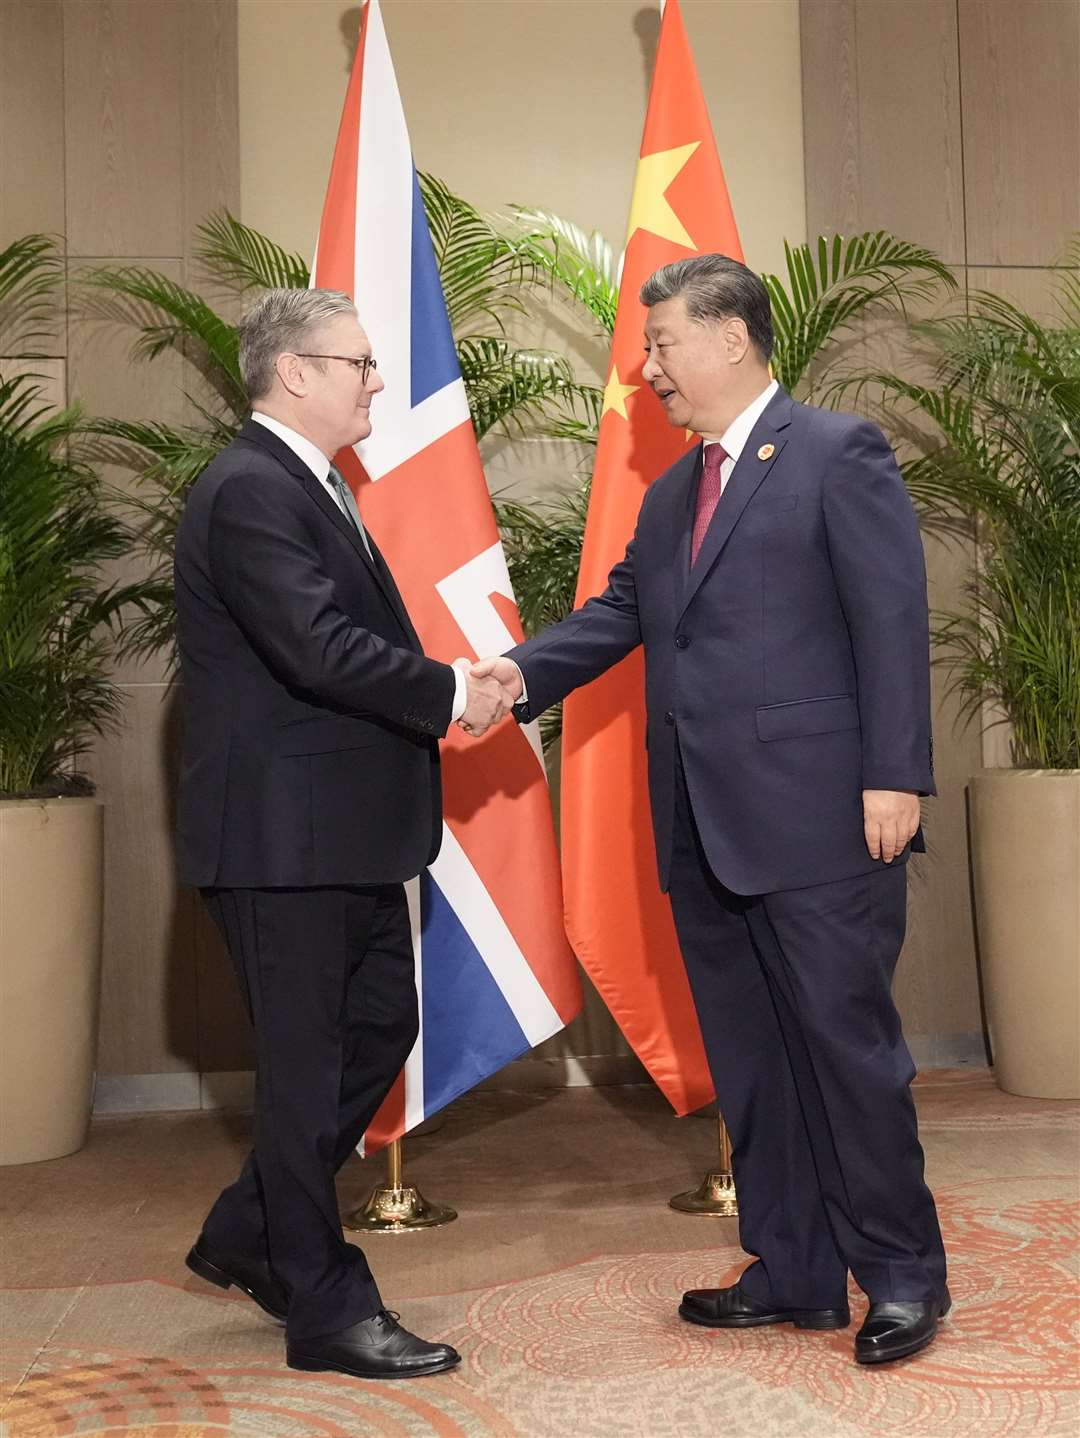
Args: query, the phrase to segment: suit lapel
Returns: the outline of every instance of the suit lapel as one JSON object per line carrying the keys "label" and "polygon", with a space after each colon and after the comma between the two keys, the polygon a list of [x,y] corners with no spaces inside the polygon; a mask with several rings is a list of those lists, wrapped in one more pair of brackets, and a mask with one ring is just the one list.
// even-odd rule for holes
{"label": "suit lapel", "polygon": [[700,443],[679,461],[681,468],[673,489],[674,497],[670,513],[673,592],[675,615],[681,614],[685,603],[684,597],[689,574],[689,557],[694,508],[701,470],[703,447]]}
{"label": "suit lapel", "polygon": [[420,643],[391,575],[369,532],[368,537],[373,552],[370,556],[355,525],[344,513],[310,469],[288,445],[264,425],[249,419],[242,428],[238,437],[256,443],[266,450],[300,481],[306,493],[335,527],[348,538],[358,556],[373,577],[405,629],[419,647]]}
{"label": "suit lapel", "polygon": [[[783,432],[790,423],[793,401],[785,391],[780,390],[769,403],[751,432],[723,492],[693,568],[689,573],[678,610],[679,618],[684,613],[725,546],[743,511],[783,451],[787,441]],[[692,515],[688,513],[686,548],[681,554],[684,575],[689,556],[689,530],[692,526]],[[771,442],[772,451],[766,459],[759,458],[759,451],[766,442]]]}

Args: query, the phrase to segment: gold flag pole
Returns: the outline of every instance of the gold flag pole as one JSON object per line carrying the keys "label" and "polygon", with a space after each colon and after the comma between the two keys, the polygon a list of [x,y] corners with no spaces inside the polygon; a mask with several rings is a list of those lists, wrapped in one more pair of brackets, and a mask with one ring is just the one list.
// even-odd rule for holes
{"label": "gold flag pole", "polygon": [[365,1205],[343,1219],[343,1227],[353,1231],[380,1232],[395,1232],[440,1226],[456,1219],[458,1213],[450,1207],[428,1203],[414,1186],[403,1183],[403,1147],[401,1139],[396,1139],[387,1148],[388,1171],[386,1184],[375,1187]]}
{"label": "gold flag pole", "polygon": [[730,1137],[722,1116],[718,1115],[719,1139],[719,1169],[708,1172],[698,1188],[672,1197],[668,1205],[679,1212],[727,1217],[738,1217],[738,1209],[735,1183],[732,1170]]}

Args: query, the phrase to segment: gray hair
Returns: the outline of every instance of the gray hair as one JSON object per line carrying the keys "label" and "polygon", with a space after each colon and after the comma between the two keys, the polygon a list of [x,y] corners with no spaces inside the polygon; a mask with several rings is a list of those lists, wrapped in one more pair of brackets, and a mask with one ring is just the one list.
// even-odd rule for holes
{"label": "gray hair", "polygon": [[689,317],[699,321],[716,320],[737,317],[745,322],[749,337],[762,360],[768,362],[773,351],[774,339],[769,294],[762,280],[746,266],[722,254],[703,254],[670,263],[655,271],[642,286],[639,295],[641,303],[649,308],[666,300],[682,295]]}
{"label": "gray hair", "polygon": [[355,304],[346,293],[326,289],[271,289],[264,292],[247,310],[238,327],[240,371],[249,399],[253,401],[267,394],[272,387],[277,357],[284,352],[299,352],[311,339],[312,332],[340,314],[356,315]]}

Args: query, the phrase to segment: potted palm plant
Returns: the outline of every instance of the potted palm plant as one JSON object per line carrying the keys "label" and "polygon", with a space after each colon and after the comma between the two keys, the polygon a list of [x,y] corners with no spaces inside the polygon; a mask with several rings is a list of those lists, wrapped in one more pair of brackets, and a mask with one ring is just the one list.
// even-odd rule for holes
{"label": "potted palm plant", "polygon": [[19,362],[0,361],[0,1164],[57,1157],[81,1147],[89,1120],[97,1030],[102,894],[102,811],[89,782],[77,772],[77,760],[95,736],[118,720],[119,691],[109,676],[121,606],[139,598],[138,587],[105,582],[104,567],[128,551],[132,537],[107,504],[99,478],[75,453],[76,410],[47,408],[32,354],[46,330],[62,277],[62,265],[49,239],[30,235],[0,251],[0,329],[4,352],[21,354]]}
{"label": "potted palm plant", "polygon": [[1080,241],[1059,271],[1054,320],[1045,323],[991,293],[971,295],[965,314],[919,326],[937,356],[934,377],[926,386],[878,374],[884,404],[899,425],[916,416],[933,421],[934,431],[904,468],[908,486],[930,522],[976,535],[978,560],[967,585],[968,603],[962,612],[938,616],[935,637],[938,661],[946,665],[969,718],[1006,727],[1012,767],[985,769],[973,776],[969,792],[974,890],[985,1003],[998,1084],[1008,1091],[1038,1097],[1080,1097],[1080,470]]}

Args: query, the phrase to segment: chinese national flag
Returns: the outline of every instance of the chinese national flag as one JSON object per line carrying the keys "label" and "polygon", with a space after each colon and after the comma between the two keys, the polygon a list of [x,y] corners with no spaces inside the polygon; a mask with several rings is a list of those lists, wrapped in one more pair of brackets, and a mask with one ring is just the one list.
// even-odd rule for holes
{"label": "chinese national flag", "polygon": [[[712,1099],[713,1088],[668,901],[658,886],[648,800],[644,740],[643,657],[640,649],[592,684],[567,698],[564,714],[562,802],[562,858],[568,935],[580,959],[629,1042],[678,1113],[687,1113]],[[624,555],[647,486],[683,453],[693,437],[671,426],[642,376],[645,310],[638,300],[639,287],[658,266],[699,253],[716,252],[743,259],[729,196],[677,0],[669,0],[664,10],[631,207],[627,241],[576,600],[578,606],[605,589],[608,572]]]}

